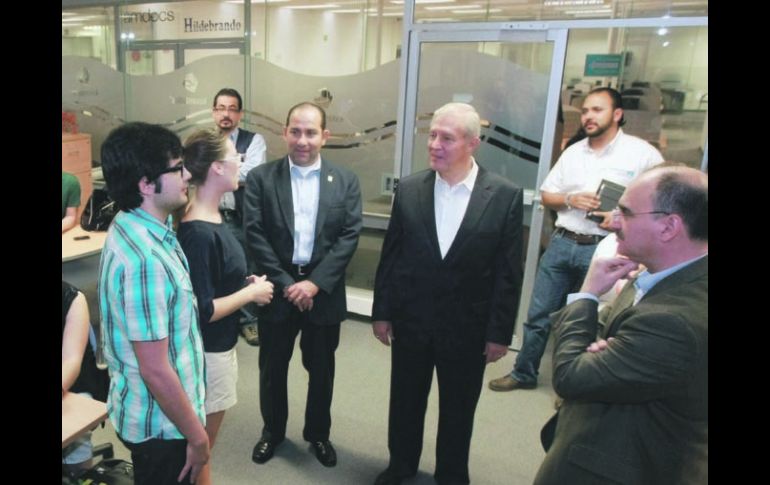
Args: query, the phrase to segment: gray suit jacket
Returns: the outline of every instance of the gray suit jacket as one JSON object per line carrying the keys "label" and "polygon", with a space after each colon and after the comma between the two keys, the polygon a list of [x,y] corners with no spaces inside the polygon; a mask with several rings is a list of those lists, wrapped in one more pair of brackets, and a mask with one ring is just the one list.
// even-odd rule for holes
{"label": "gray suit jacket", "polygon": [[[708,481],[708,255],[659,282],[634,306],[630,306],[635,292],[632,283],[628,284],[610,307],[599,316],[596,302],[580,299],[553,315],[555,340],[554,361],[554,389],[565,399],[560,411],[553,444],[549,450],[535,480],[537,485],[619,483],[627,485],[642,484],[702,484]],[[590,354],[584,350],[598,335],[616,338],[605,351]],[[599,319],[608,324],[603,332],[599,330]]]}
{"label": "gray suit jacket", "polygon": [[[320,178],[319,200],[312,257],[308,265],[312,269],[308,278],[320,288],[309,315],[312,323],[326,325],[339,324],[346,316],[345,270],[356,249],[362,225],[362,206],[359,182],[354,173],[322,159]],[[286,318],[294,306],[283,297],[283,289],[295,283],[291,270],[294,242],[294,215],[288,158],[284,157],[254,168],[247,177],[244,198],[244,228],[247,247],[260,274],[266,273],[275,286],[273,301],[260,309],[260,316],[266,321],[280,321]]]}
{"label": "gray suit jacket", "polygon": [[410,339],[431,340],[438,346],[451,351],[466,349],[476,352],[487,341],[509,346],[512,337],[521,286],[521,268],[523,199],[522,190],[507,180],[480,167],[477,178],[462,222],[451,247],[443,260],[440,251],[435,221],[434,198],[435,171],[428,170],[406,177],[399,183],[375,281],[373,320],[391,320],[395,337],[404,337],[405,345]]}

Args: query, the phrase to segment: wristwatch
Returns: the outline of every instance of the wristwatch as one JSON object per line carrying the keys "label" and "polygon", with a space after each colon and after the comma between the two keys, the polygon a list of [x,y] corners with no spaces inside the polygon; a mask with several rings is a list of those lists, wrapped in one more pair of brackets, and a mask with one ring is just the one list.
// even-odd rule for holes
{"label": "wristwatch", "polygon": [[564,202],[566,206],[569,210],[573,209],[573,207],[570,203],[570,198],[572,194],[570,193],[568,193],[565,195]]}

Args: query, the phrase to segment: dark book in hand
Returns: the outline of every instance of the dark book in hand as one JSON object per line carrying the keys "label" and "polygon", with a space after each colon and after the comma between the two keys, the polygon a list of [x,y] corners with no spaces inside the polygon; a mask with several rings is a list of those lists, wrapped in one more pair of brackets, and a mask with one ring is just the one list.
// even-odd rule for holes
{"label": "dark book in hand", "polygon": [[600,223],[604,220],[603,216],[594,214],[593,212],[606,212],[614,210],[616,208],[620,198],[625,190],[625,186],[616,183],[605,179],[603,179],[599,185],[596,194],[600,199],[600,207],[594,211],[587,212],[586,217],[588,219]]}

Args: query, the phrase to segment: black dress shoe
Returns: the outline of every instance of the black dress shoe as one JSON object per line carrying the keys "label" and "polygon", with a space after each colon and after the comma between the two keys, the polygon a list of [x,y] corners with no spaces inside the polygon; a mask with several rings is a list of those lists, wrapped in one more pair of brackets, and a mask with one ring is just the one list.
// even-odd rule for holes
{"label": "black dress shoe", "polygon": [[318,461],[325,467],[334,467],[337,462],[336,452],[330,441],[326,440],[327,441],[317,441],[311,443]]}
{"label": "black dress shoe", "polygon": [[373,485],[400,485],[404,479],[409,478],[415,475],[401,475],[397,474],[389,468],[380,473],[377,477]]}
{"label": "black dress shoe", "polygon": [[263,464],[272,458],[276,447],[280,442],[278,443],[269,440],[261,439],[255,446],[253,450],[252,457],[252,461],[259,464]]}

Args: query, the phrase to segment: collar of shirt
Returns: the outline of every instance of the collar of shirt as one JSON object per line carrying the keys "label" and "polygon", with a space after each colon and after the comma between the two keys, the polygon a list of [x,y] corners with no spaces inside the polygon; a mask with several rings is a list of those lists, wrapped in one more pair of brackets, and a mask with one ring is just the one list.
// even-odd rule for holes
{"label": "collar of shirt", "polygon": [[634,285],[638,292],[641,291],[643,295],[648,292],[657,284],[665,278],[689,265],[706,256],[705,254],[692,259],[658,272],[656,273],[651,273],[645,269],[645,270],[640,273],[634,282]]}
{"label": "collar of shirt", "polygon": [[169,215],[165,223],[161,223],[158,219],[152,216],[147,212],[140,208],[137,208],[127,212],[128,215],[132,216],[136,223],[147,229],[148,232],[160,241],[173,245],[176,238],[172,224],[172,217]]}
{"label": "collar of shirt", "polygon": [[478,173],[478,166],[473,157],[471,157],[472,165],[471,169],[466,177],[460,182],[453,187],[449,185],[449,183],[444,180],[438,172],[436,172],[436,177],[434,185],[436,189],[451,191],[461,186],[467,187],[468,192],[472,192]]}
{"label": "collar of shirt", "polygon": [[303,177],[305,177],[310,173],[314,171],[320,171],[321,165],[321,158],[319,155],[316,160],[312,165],[306,166],[299,166],[295,164],[292,160],[290,156],[287,156],[289,162],[290,172],[294,173],[295,171]]}
{"label": "collar of shirt", "polygon": [[593,150],[588,142],[589,142],[589,138],[587,137],[582,141],[585,143],[584,148],[586,152],[599,156],[609,154],[617,143],[618,141],[624,133],[622,128],[618,128],[618,131],[616,135],[610,143],[599,151]]}
{"label": "collar of shirt", "polygon": [[229,137],[231,141],[232,141],[234,145],[237,141],[238,136],[239,132],[239,128],[236,127],[230,132]]}

